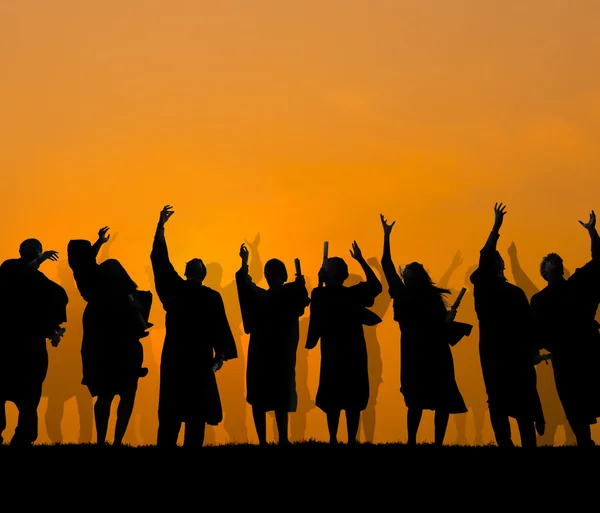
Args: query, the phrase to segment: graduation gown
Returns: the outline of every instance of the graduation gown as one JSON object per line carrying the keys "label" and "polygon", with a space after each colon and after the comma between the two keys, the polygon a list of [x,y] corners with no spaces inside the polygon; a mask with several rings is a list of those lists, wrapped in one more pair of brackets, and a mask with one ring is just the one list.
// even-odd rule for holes
{"label": "graduation gown", "polygon": [[[119,394],[126,388],[135,385],[139,379],[143,358],[143,348],[140,342],[144,332],[140,320],[140,315],[147,321],[152,300],[152,292],[137,290],[133,282],[129,282],[114,273],[115,262],[111,259],[100,264],[96,263],[96,251],[88,240],[71,240],[68,245],[68,262],[73,271],[78,290],[87,303],[83,315],[83,336],[81,349],[83,378],[81,383],[86,385],[93,397],[102,394]],[[137,301],[133,305],[130,301],[130,294]]]}
{"label": "graduation gown", "polygon": [[193,419],[217,426],[223,419],[223,412],[215,374],[211,368],[214,362],[215,353],[224,353],[226,361],[237,357],[237,350],[230,326],[228,322],[222,297],[218,292],[197,282],[187,280],[179,276],[170,261],[165,239],[157,236],[154,240],[151,257],[156,293],[166,313],[165,323],[166,331],[160,366],[159,417],[173,419],[183,422]]}
{"label": "graduation gown", "polygon": [[280,411],[295,412],[298,404],[295,367],[299,338],[299,321],[310,301],[306,286],[300,282],[285,283],[279,290],[266,290],[253,283],[248,271],[248,267],[244,266],[236,274],[236,281],[245,334],[250,335],[249,342],[246,379],[247,403],[265,411]]}
{"label": "graduation gown", "polygon": [[48,278],[40,271],[28,267],[27,262],[20,259],[9,259],[0,266],[0,322],[4,332],[0,342],[0,394],[4,400],[15,400],[24,395],[36,394],[41,397],[42,385],[48,371],[48,356],[46,340],[52,337],[54,331],[67,320],[67,310],[68,298],[64,289],[59,285]]}
{"label": "graduation gown", "polygon": [[535,331],[535,335],[540,346],[552,353],[552,363],[557,392],[568,420],[594,424],[600,416],[600,373],[597,368],[600,357],[600,336],[595,318],[600,298],[600,248],[594,246],[591,261],[575,271],[568,279],[547,286],[531,298],[531,308]]}
{"label": "graduation gown", "polygon": [[400,278],[397,274],[388,278],[389,292],[393,300],[394,319],[399,325],[401,332],[400,342],[401,350],[400,371],[401,391],[408,409],[424,409],[445,412],[453,414],[466,413],[468,409],[456,382],[451,346],[470,333],[472,325],[456,322],[446,323],[447,310],[441,297],[434,292],[416,293],[410,292]]}
{"label": "graduation gown", "polygon": [[312,291],[310,307],[310,317],[306,348],[312,350],[321,341],[321,359],[319,384],[315,402],[317,407],[327,413],[341,410],[362,411],[366,409],[370,393],[368,367],[368,358],[363,324],[374,325],[382,320],[367,308],[373,306],[376,297],[381,291],[379,281],[376,289],[367,281],[348,287],[319,287]]}
{"label": "graduation gown", "polygon": [[474,303],[479,322],[479,353],[484,382],[490,408],[494,407],[511,417],[543,423],[544,419],[540,398],[537,389],[537,377],[535,367],[535,359],[538,349],[532,336],[532,330],[528,299],[522,289],[510,283],[506,279],[495,272],[493,248],[483,248],[480,252],[479,267],[471,274],[470,280],[473,285]]}

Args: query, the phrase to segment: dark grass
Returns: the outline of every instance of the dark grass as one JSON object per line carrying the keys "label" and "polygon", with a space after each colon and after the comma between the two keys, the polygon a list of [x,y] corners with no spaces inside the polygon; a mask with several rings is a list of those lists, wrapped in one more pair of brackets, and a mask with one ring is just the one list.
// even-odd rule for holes
{"label": "dark grass", "polygon": [[0,506],[3,512],[21,511],[46,513],[76,511],[81,513],[202,512],[246,513],[263,512],[315,513],[464,512],[550,513],[560,510],[565,512],[598,511],[600,507],[600,447],[580,448],[571,446],[501,449],[494,445],[470,446],[421,444],[414,448],[402,443],[336,445],[311,440],[282,447],[273,444],[266,447],[250,444],[227,444],[191,450],[181,447],[166,449],[150,446],[99,447],[94,444],[37,445],[25,448],[0,445]]}

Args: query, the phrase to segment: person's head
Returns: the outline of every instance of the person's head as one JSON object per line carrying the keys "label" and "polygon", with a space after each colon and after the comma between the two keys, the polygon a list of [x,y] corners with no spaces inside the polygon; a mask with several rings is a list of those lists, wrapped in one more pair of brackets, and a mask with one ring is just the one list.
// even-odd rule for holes
{"label": "person's head", "polygon": [[42,245],[40,241],[36,239],[31,238],[23,241],[19,248],[19,253],[22,259],[28,262],[30,262],[35,259],[42,255],[43,251]]}
{"label": "person's head", "polygon": [[130,293],[137,288],[137,285],[129,275],[123,266],[118,260],[110,258],[99,264],[103,279],[105,284],[109,285],[113,292],[123,292]]}
{"label": "person's head", "polygon": [[281,260],[277,259],[271,259],[266,262],[264,269],[264,275],[266,280],[268,284],[271,289],[280,287],[287,281],[288,277],[287,270],[285,264]]}
{"label": "person's head", "polygon": [[541,275],[548,283],[552,283],[563,278],[564,274],[563,260],[558,254],[554,253],[550,253],[543,258],[540,265],[540,271]]}
{"label": "person's head", "polygon": [[327,270],[326,277],[325,281],[326,285],[334,285],[341,286],[346,280],[349,276],[348,267],[345,261],[340,257],[331,257],[327,259]]}
{"label": "person's head", "polygon": [[213,288],[220,289],[223,276],[223,269],[221,265],[217,262],[211,262],[205,265],[206,271],[205,284]]}
{"label": "person's head", "polygon": [[185,273],[184,273],[187,280],[194,280],[202,282],[205,278],[207,274],[207,270],[202,260],[198,258],[194,258],[186,263]]}
{"label": "person's head", "polygon": [[412,290],[425,289],[433,286],[433,281],[423,266],[423,265],[417,262],[413,262],[406,265],[402,272],[403,280],[407,288]]}

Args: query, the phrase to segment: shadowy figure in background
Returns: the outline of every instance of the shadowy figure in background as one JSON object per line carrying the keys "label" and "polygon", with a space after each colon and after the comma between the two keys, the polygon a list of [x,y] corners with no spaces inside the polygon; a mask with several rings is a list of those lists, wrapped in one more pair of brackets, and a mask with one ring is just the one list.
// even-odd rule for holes
{"label": "shadowy figure in background", "polygon": [[[361,416],[361,423],[365,441],[368,443],[373,443],[375,438],[376,422],[376,413],[377,401],[380,387],[383,382],[383,363],[381,355],[381,348],[377,333],[380,323],[373,326],[368,325],[364,326],[364,332],[367,347],[369,370],[370,395],[368,404]],[[374,304],[370,309],[383,320],[391,303],[390,295],[382,293],[376,297]],[[383,289],[387,289],[388,285],[381,264],[377,258],[371,257],[367,261],[371,268],[377,271]]]}
{"label": "shadowy figure in background", "polygon": [[14,446],[31,446],[38,438],[38,415],[37,411],[42,395],[42,389],[48,368],[48,354],[46,340],[49,339],[54,347],[58,345],[64,330],[60,327],[67,319],[68,296],[62,287],[46,277],[39,269],[40,265],[47,260],[57,261],[58,253],[52,250],[43,252],[42,244],[36,239],[27,239],[21,243],[19,250],[20,258],[5,260],[0,267],[0,318],[3,328],[0,362],[0,444],[4,442],[2,435],[6,427],[5,405],[7,401],[13,402],[19,411],[18,422],[10,444]]}
{"label": "shadowy figure in background", "polygon": [[181,427],[185,424],[184,447],[203,447],[206,424],[216,426],[223,420],[223,412],[215,373],[222,367],[224,362],[237,357],[235,342],[227,318],[223,301],[219,293],[203,285],[206,274],[206,268],[201,259],[195,258],[186,263],[185,278],[180,277],[170,261],[164,230],[165,224],[174,212],[171,206],[165,206],[161,211],[153,243],[151,259],[156,291],[166,313],[166,336],[163,347],[160,370],[159,421],[157,445],[163,447],[176,447]]}
{"label": "shadowy figure in background", "polygon": [[[246,420],[247,416],[247,409],[245,385],[246,360],[242,342],[244,335],[242,324],[242,319],[235,279],[223,286],[223,270],[220,264],[215,261],[206,265],[207,270],[206,285],[219,293],[222,297],[233,336],[236,344],[237,358],[229,362],[227,366],[220,372],[220,390],[224,411],[224,427],[230,443],[248,443],[248,437]],[[249,273],[257,284],[262,281],[263,269],[258,249],[260,242],[260,234],[257,234],[253,242],[245,241],[250,252]],[[211,433],[211,437],[213,440],[215,435]]]}
{"label": "shadowy figure in background", "polygon": [[[295,442],[299,442],[304,440],[306,436],[307,418],[308,412],[314,408],[315,404],[311,396],[308,382],[309,374],[309,366],[308,361],[309,351],[305,348],[305,343],[307,339],[310,316],[306,309],[304,314],[299,321],[299,342],[296,357],[296,384],[298,404],[295,412],[291,414],[290,422],[291,440]],[[307,291],[312,291],[311,280],[305,277]]]}
{"label": "shadowy figure in background", "polygon": [[367,308],[373,306],[375,299],[382,291],[382,285],[373,271],[364,258],[358,245],[354,241],[350,254],[361,266],[366,276],[366,281],[349,287],[343,285],[349,275],[346,262],[340,257],[325,258],[319,273],[319,286],[312,291],[309,328],[306,345],[306,349],[313,349],[321,340],[321,359],[319,385],[316,398],[316,406],[326,413],[330,439],[330,443],[337,444],[337,436],[341,411],[345,410],[349,445],[357,443],[357,439],[361,412],[365,410],[369,401],[369,382],[367,350],[363,324],[372,325],[379,323],[381,319]]}
{"label": "shadowy figure in background", "polygon": [[579,222],[588,231],[591,241],[591,260],[582,267],[577,269],[569,278],[565,279],[562,257],[553,252],[543,258],[540,268],[541,275],[549,283],[544,289],[534,295],[531,302],[531,309],[537,337],[541,346],[551,353],[557,391],[569,423],[576,437],[578,446],[585,447],[596,445],[591,436],[591,425],[597,423],[597,419],[600,415],[600,376],[597,370],[597,362],[600,355],[600,339],[599,326],[595,318],[600,300],[600,238],[596,229],[596,217],[593,210],[587,223]]}
{"label": "shadowy figure in background", "polygon": [[310,302],[303,275],[297,273],[294,282],[287,283],[288,275],[285,265],[281,260],[271,259],[266,262],[264,272],[268,285],[268,290],[260,288],[253,282],[248,270],[249,251],[243,243],[240,248],[241,266],[235,275],[244,328],[245,332],[250,335],[246,379],[247,387],[247,401],[252,407],[254,421],[260,445],[267,445],[266,426],[266,413],[274,410],[277,426],[279,445],[289,444],[288,428],[289,414],[296,411],[298,400],[296,389],[296,356],[299,339],[299,320]]}
{"label": "shadowy figure in background", "polygon": [[[473,327],[469,343],[459,344],[453,348],[453,354],[455,365],[455,371],[459,388],[462,392],[467,406],[471,411],[473,419],[474,433],[473,445],[484,445],[483,435],[486,415],[488,408],[485,386],[481,370],[478,344],[479,338],[479,326],[474,302],[473,285],[470,280],[470,276],[477,269],[477,265],[472,265],[465,273],[463,285],[467,290],[462,300],[460,308],[462,318]],[[456,445],[468,445],[466,434],[467,424],[467,414],[459,414],[454,416],[457,430]]]}
{"label": "shadowy figure in background", "polygon": [[98,254],[102,246],[109,241],[108,226],[98,231],[98,240],[92,245],[88,240],[71,240],[68,245],[68,259],[80,294],[87,303],[83,316],[83,339],[81,349],[83,372],[82,383],[87,386],[92,396],[97,398],[94,407],[97,441],[98,445],[105,445],[112,403],[115,397],[119,396],[114,442],[115,447],[122,445],[135,402],[139,378],[145,376],[149,371],[143,367],[143,347],[140,340],[148,335],[148,322],[152,301],[152,292],[140,290],[117,259],[109,259],[97,264]]}
{"label": "shadowy figure in background", "polygon": [[[560,426],[564,426],[566,437],[566,445],[576,445],[576,440],[575,435],[569,425],[557,392],[554,380],[553,364],[546,359],[545,364],[538,364],[536,368],[537,372],[537,386],[541,401],[546,423],[546,427],[544,435],[538,438],[538,444],[543,445],[554,445],[557,428]],[[513,277],[515,284],[524,291],[529,301],[539,290],[523,270],[518,259],[517,248],[513,241],[508,249],[509,260]],[[565,276],[569,272],[565,270]]]}
{"label": "shadowy figure in background", "polygon": [[[475,422],[475,445],[482,444],[482,433],[487,407],[485,399],[485,390],[483,390],[483,399],[478,402],[470,383],[464,383],[467,379],[471,381],[473,370],[473,363],[479,360],[477,353],[469,349],[474,347],[473,343],[456,345],[452,350],[457,384],[461,392],[467,408],[472,410]],[[448,268],[437,283],[438,288],[449,290],[454,297],[457,293],[449,284],[451,279],[455,272],[463,263],[462,255],[459,249],[455,254]],[[468,445],[466,433],[468,412],[453,415],[457,431],[456,445]],[[475,328],[477,321],[473,307],[472,294],[469,302],[463,297],[461,305],[461,316]],[[474,266],[468,274],[466,281],[465,288],[471,288],[471,284],[468,278],[477,266]]]}
{"label": "shadowy figure in background", "polygon": [[470,278],[474,286],[475,308],[478,316],[480,334],[479,347],[481,364],[488,400],[490,419],[498,447],[513,447],[509,417],[516,418],[523,447],[537,447],[536,432],[541,436],[545,430],[545,422],[536,382],[537,378],[535,367],[538,351],[532,339],[528,299],[523,290],[507,281],[504,275],[504,261],[496,248],[505,213],[505,206],[501,203],[494,206],[494,225],[486,242],[480,253],[479,265]]}
{"label": "shadowy figure in background", "polygon": [[393,301],[394,319],[399,325],[401,332],[401,368],[400,373],[401,389],[407,409],[408,446],[417,445],[417,433],[424,410],[434,410],[434,444],[443,445],[450,414],[464,413],[468,411],[455,379],[453,358],[450,346],[471,333],[472,326],[454,321],[456,310],[447,310],[445,296],[449,290],[436,287],[422,264],[415,262],[408,264],[399,276],[391,257],[390,237],[395,221],[389,225],[381,214],[384,237],[383,251],[381,263],[389,286],[389,294]]}
{"label": "shadowy figure in background", "polygon": [[48,373],[43,388],[43,396],[48,398],[45,420],[46,430],[52,443],[63,443],[62,424],[66,402],[74,397],[76,401],[79,421],[79,429],[78,442],[82,444],[91,443],[93,431],[93,400],[85,386],[81,383],[82,379],[81,344],[83,335],[82,318],[86,303],[78,292],[71,270],[66,261],[60,261],[58,265],[58,271],[59,283],[65,290],[69,299],[67,310],[67,322],[65,326],[66,330],[60,346],[49,354],[49,360]]}

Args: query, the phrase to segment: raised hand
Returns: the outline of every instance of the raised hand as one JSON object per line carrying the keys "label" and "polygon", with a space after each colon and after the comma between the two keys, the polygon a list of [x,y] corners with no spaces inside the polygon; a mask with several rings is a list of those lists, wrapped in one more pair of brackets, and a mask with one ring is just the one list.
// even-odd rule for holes
{"label": "raised hand", "polygon": [[58,261],[59,255],[57,251],[52,250],[48,250],[48,251],[43,252],[39,259],[40,263],[46,260]]}
{"label": "raised hand", "polygon": [[586,223],[579,221],[579,222],[585,229],[589,231],[595,228],[596,224],[596,216],[594,211],[592,210],[590,214],[589,221]]}
{"label": "raised hand", "polygon": [[452,261],[452,262],[451,266],[454,268],[458,268],[463,262],[461,251],[459,251],[461,250],[457,251]]}
{"label": "raised hand", "polygon": [[105,243],[110,239],[110,234],[107,235],[108,231],[109,231],[109,227],[104,227],[99,230],[98,235],[99,239],[103,245]]}
{"label": "raised hand", "polygon": [[356,241],[355,240],[352,244],[352,248],[350,251],[351,256],[355,259],[355,260],[360,261],[364,260],[362,254],[362,253]]}
{"label": "raised hand", "polygon": [[171,205],[167,205],[161,210],[160,214],[159,223],[163,226],[170,218],[174,213],[173,208]]}
{"label": "raised hand", "polygon": [[380,214],[380,217],[384,232],[384,235],[388,235],[391,233],[392,229],[395,224],[396,220],[390,224],[388,224],[386,220],[383,215],[384,214]]}
{"label": "raised hand", "polygon": [[258,232],[252,242],[250,242],[247,240],[245,240],[245,242],[250,248],[254,250],[259,246],[260,242],[260,235]]}
{"label": "raised hand", "polygon": [[513,240],[509,246],[507,251],[509,256],[514,257],[517,255],[517,249],[515,244]]}
{"label": "raised hand", "polygon": [[249,258],[249,252],[247,248],[245,243],[244,243],[240,246],[239,255],[244,263],[248,263],[247,262]]}
{"label": "raised hand", "polygon": [[371,267],[378,270],[378,271],[382,271],[382,267],[380,261],[375,257],[371,257],[367,259],[367,262],[369,265]]}
{"label": "raised hand", "polygon": [[504,217],[506,213],[506,206],[502,203],[495,203],[494,209],[495,223],[497,227],[501,226]]}

